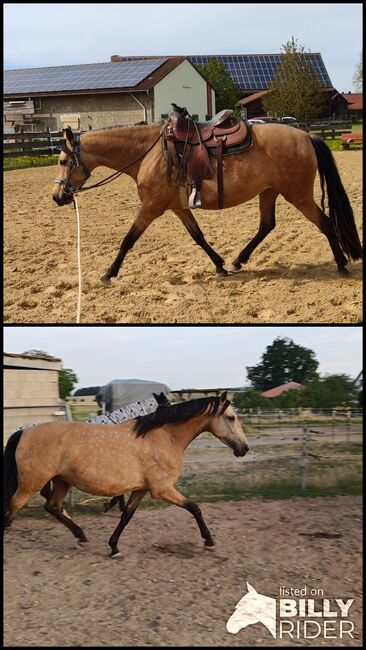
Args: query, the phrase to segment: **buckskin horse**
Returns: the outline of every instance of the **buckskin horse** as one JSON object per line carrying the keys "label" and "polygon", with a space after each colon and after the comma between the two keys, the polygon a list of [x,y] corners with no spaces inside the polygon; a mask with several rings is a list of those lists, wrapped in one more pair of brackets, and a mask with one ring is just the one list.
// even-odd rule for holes
{"label": "buckskin horse", "polygon": [[[207,254],[214,264],[219,275],[227,275],[223,259],[207,242],[190,208],[201,207],[206,210],[215,210],[219,207],[227,208],[243,204],[259,194],[260,222],[258,232],[233,261],[229,271],[239,270],[255,249],[275,227],[275,205],[277,197],[281,195],[296,208],[326,236],[340,274],[348,276],[347,261],[362,258],[362,249],[350,203],[340,177],[331,151],[321,138],[284,124],[248,125],[238,118],[233,118],[232,111],[223,111],[208,122],[198,123],[191,120],[185,110],[174,105],[169,120],[163,124],[141,125],[109,128],[75,135],[68,126],[64,131],[64,143],[61,149],[58,164],[58,178],[54,181],[53,200],[60,206],[72,203],[74,194],[99,186],[125,172],[136,182],[141,205],[132,225],[122,242],[116,258],[101,279],[106,286],[112,277],[116,277],[127,253],[150,224],[169,209],[179,218],[193,239]],[[95,168],[102,165],[117,171],[106,179],[89,187],[82,187]],[[319,172],[322,194],[320,208],[314,200],[314,184],[317,170]],[[325,187],[328,195],[329,217],[325,212]]]}
{"label": "buckskin horse", "polygon": [[120,424],[110,425],[82,422],[56,421],[39,424],[27,429],[16,431],[8,440],[4,454],[4,528],[9,526],[19,510],[39,491],[46,499],[45,509],[65,525],[81,543],[87,541],[84,531],[72,520],[63,507],[63,501],[71,485],[91,494],[113,496],[131,492],[118,525],[109,540],[112,558],[118,555],[118,539],[147,491],[154,499],[161,499],[187,509],[195,518],[207,549],[215,545],[197,504],[187,499],[176,490],[175,485],[179,477],[185,449],[202,431],[209,431],[233,450],[235,456],[244,456],[248,450],[248,443],[239,420],[225,392],[219,397],[206,397],[167,406],[161,406],[154,412]]}

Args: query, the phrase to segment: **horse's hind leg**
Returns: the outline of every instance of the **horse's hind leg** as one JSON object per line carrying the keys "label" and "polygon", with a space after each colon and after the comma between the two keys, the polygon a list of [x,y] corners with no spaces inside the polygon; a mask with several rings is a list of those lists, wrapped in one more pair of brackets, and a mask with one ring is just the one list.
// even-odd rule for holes
{"label": "horse's hind leg", "polygon": [[63,507],[63,501],[71,485],[60,479],[55,479],[52,481],[53,487],[51,492],[48,488],[49,484],[46,485],[40,493],[48,499],[45,505],[45,510],[54,516],[69,529],[80,542],[86,542],[88,541],[83,531],[70,517]]}
{"label": "horse's hind leg", "polygon": [[10,500],[9,506],[4,514],[4,529],[10,526],[17,513],[39,490],[33,490],[25,489],[19,484],[16,491]]}
{"label": "horse's hind leg", "polygon": [[118,541],[121,534],[123,530],[131,519],[139,504],[145,495],[147,490],[140,490],[132,492],[129,498],[126,506],[123,512],[119,523],[109,540],[109,545],[111,548],[111,552],[110,556],[115,557],[119,555],[118,545]]}
{"label": "horse's hind leg", "polygon": [[259,197],[260,215],[260,222],[258,232],[245,248],[240,253],[236,259],[234,260],[229,268],[230,271],[236,271],[240,269],[242,264],[247,262],[250,256],[255,249],[275,227],[275,204],[278,194],[275,190],[269,189],[261,193]]}
{"label": "horse's hind leg", "polygon": [[224,261],[214,250],[205,239],[203,234],[195,218],[189,209],[174,210],[174,212],[179,218],[197,245],[201,246],[215,265],[217,274],[226,276],[229,273],[223,268]]}
{"label": "horse's hind leg", "polygon": [[327,237],[330,246],[340,274],[346,276],[350,275],[346,267],[347,263],[347,259],[340,248],[333,221],[322,211],[312,198],[306,201],[293,199],[291,201],[299,211],[301,211],[307,219],[317,226],[321,233]]}

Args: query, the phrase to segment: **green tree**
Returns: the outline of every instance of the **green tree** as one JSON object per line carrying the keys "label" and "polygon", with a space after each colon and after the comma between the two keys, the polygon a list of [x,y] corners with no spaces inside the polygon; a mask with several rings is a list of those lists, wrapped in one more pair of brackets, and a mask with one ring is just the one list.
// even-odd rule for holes
{"label": "green tree", "polygon": [[272,344],[267,347],[260,363],[255,366],[246,368],[248,378],[254,388],[260,391],[265,391],[277,386],[291,381],[303,383],[317,377],[317,369],[319,364],[312,350],[296,344],[291,339],[285,338],[276,338]]}
{"label": "green tree", "polygon": [[283,54],[282,60],[277,69],[270,83],[270,91],[262,102],[266,111],[278,117],[289,115],[296,117],[299,121],[309,123],[324,110],[326,99],[320,76],[311,63],[310,52],[305,52],[304,45],[299,45],[292,35],[292,39],[282,46]]}
{"label": "green tree", "polygon": [[235,407],[240,409],[253,408],[270,408],[270,404],[267,398],[263,397],[260,391],[250,387],[247,387],[243,392],[237,393],[234,396],[233,403]]}
{"label": "green tree", "polygon": [[100,386],[93,386],[91,387],[86,387],[78,389],[74,392],[74,396],[96,395],[98,394],[100,390]]}
{"label": "green tree", "polygon": [[218,112],[224,109],[233,109],[236,114],[240,115],[240,107],[236,106],[236,105],[242,94],[240,88],[233,80],[224,63],[217,60],[212,60],[203,66],[196,66],[198,70],[202,75],[210,84],[215,91],[216,95],[216,111]]}
{"label": "green tree", "polygon": [[[70,396],[74,387],[78,382],[78,378],[74,371],[70,369],[61,369],[58,373],[58,379],[59,395],[62,400],[66,399],[66,397]],[[54,357],[45,351],[33,349],[22,353],[31,356],[43,356],[48,358],[53,359]]]}

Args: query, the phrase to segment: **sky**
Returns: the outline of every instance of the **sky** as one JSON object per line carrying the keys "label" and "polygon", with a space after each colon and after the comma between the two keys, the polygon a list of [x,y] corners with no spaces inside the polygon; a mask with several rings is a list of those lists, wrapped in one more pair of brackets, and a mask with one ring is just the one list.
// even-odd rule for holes
{"label": "sky", "polygon": [[77,388],[103,385],[114,379],[143,379],[165,383],[170,389],[239,387],[247,385],[246,366],[258,365],[266,348],[278,337],[291,339],[297,344],[313,350],[319,363],[318,371],[321,375],[346,373],[355,379],[362,368],[362,328],[354,326],[343,327],[321,326],[294,327],[218,326],[171,326],[160,327],[148,326],[97,327],[73,326],[68,327],[4,326],[4,351],[8,353],[21,353],[33,349],[42,350],[62,360],[64,368],[70,368],[77,374],[79,381]]}
{"label": "sky", "polygon": [[4,68],[9,69],[103,62],[109,62],[111,55],[171,55],[277,53],[292,36],[309,51],[320,52],[334,87],[340,92],[353,91],[352,78],[362,50],[362,3],[225,3],[224,8],[222,3],[86,3],[4,3]]}

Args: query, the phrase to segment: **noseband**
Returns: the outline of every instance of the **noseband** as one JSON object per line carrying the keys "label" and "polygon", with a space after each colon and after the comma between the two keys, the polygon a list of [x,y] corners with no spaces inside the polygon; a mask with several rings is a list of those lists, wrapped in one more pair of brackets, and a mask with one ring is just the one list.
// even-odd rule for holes
{"label": "noseband", "polygon": [[[90,173],[80,159],[80,135],[76,134],[74,137],[75,141],[74,148],[71,150],[67,147],[65,139],[63,146],[62,144],[59,151],[66,154],[72,161],[67,177],[64,179],[57,179],[53,182],[57,184],[64,185],[64,190],[65,194],[72,195],[82,187],[91,175]],[[70,179],[72,173],[76,167],[80,167],[84,177],[82,182],[79,187],[75,187],[71,184]],[[59,161],[59,165],[66,165],[68,161]]]}

